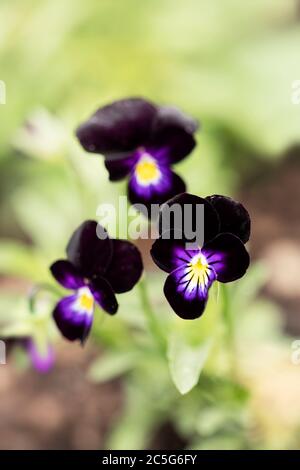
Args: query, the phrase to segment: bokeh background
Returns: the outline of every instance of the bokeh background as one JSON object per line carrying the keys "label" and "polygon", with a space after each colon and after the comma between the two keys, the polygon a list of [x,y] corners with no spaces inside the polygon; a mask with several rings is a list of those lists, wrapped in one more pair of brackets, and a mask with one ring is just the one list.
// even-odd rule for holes
{"label": "bokeh background", "polygon": [[[294,0],[213,1],[209,0],[121,0],[0,0],[0,78],[6,85],[6,104],[0,105],[0,221],[0,337],[20,337],[31,333],[54,343],[56,359],[54,368],[47,375],[40,375],[32,369],[24,351],[13,348],[6,365],[0,365],[0,448],[22,449],[153,448],[157,449],[198,448],[300,448],[300,369],[297,340],[300,336],[300,208],[300,106],[292,102],[292,83],[300,77],[300,5]],[[221,342],[193,391],[182,396],[171,381],[166,362],[154,354],[147,355],[132,347],[130,331],[138,329],[147,334],[135,293],[122,296],[120,313],[114,322],[100,316],[94,327],[93,336],[84,349],[61,340],[48,314],[32,319],[26,298],[34,283],[49,281],[48,265],[62,255],[70,233],[86,217],[95,218],[97,205],[103,202],[114,202],[125,189],[125,183],[109,184],[102,158],[85,154],[74,139],[74,128],[98,107],[118,98],[139,95],[161,103],[174,104],[200,120],[201,128],[197,136],[198,146],[189,158],[177,165],[176,170],[186,179],[190,191],[203,196],[215,193],[232,195],[245,204],[251,214],[253,230],[249,247],[253,262],[249,273],[231,292],[231,310],[235,331],[235,348],[238,370],[233,378],[222,361],[229,352]],[[152,299],[156,312],[166,319],[173,317],[161,293],[164,276],[156,272],[147,254],[149,246],[141,245],[153,292]],[[213,320],[194,324],[204,336],[219,326],[212,305],[205,314]]]}

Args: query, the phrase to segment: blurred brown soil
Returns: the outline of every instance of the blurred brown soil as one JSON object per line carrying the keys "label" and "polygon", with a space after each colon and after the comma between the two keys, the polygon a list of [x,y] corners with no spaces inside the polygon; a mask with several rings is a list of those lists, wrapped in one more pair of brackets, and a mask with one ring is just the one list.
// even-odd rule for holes
{"label": "blurred brown soil", "polygon": [[273,168],[263,168],[246,184],[240,195],[240,200],[244,202],[252,217],[251,254],[253,259],[261,259],[268,270],[268,280],[263,292],[280,306],[285,321],[286,331],[294,335],[300,334],[300,278],[299,274],[300,262],[300,149],[295,149],[287,158]]}
{"label": "blurred brown soil", "polygon": [[86,378],[87,367],[94,355],[90,346],[83,351],[81,347],[75,344],[63,343],[57,349],[57,361],[54,369],[47,374],[41,375],[34,371],[21,372],[12,367],[8,357],[8,364],[0,367],[0,449],[99,449],[104,447],[104,437],[120,411],[122,402],[121,384],[115,381],[106,384],[96,385],[90,383]]}

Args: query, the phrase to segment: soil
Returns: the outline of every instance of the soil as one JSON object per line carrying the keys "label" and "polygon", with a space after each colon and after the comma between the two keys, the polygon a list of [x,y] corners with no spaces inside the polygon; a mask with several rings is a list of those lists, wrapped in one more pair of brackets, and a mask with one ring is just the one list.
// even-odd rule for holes
{"label": "soil", "polygon": [[252,229],[250,249],[252,258],[261,260],[268,271],[268,280],[263,290],[263,294],[275,301],[279,306],[284,318],[286,331],[294,336],[300,333],[300,286],[299,282],[300,246],[300,149],[294,149],[287,158],[274,167],[268,167],[260,168],[257,174],[253,175],[249,182],[245,184],[239,198],[245,205],[251,214],[252,224]]}

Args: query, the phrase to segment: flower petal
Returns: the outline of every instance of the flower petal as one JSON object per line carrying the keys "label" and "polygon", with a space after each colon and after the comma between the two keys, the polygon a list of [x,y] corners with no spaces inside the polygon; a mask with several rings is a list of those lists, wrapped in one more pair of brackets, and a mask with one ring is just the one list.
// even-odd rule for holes
{"label": "flower petal", "polygon": [[[166,231],[172,230],[184,232],[185,238],[190,239],[189,232],[195,230],[203,232],[197,235],[204,235],[204,241],[207,241],[215,237],[219,232],[219,226],[220,224],[218,214],[209,201],[200,197],[186,193],[179,194],[161,206],[159,218],[159,230],[160,234]],[[197,207],[202,204],[204,208],[204,228],[201,220],[197,221],[198,227],[195,227],[196,223]],[[172,213],[178,206],[179,212],[180,210],[178,217],[172,217]]]}
{"label": "flower petal", "polygon": [[104,310],[108,313],[112,315],[116,313],[118,309],[118,303],[115,296],[114,292],[110,284],[103,278],[99,277],[94,278],[90,285],[90,288],[95,300],[100,306]]}
{"label": "flower petal", "polygon": [[151,144],[157,148],[168,148],[169,161],[173,163],[180,161],[192,151],[196,144],[194,134],[198,127],[198,123],[193,119],[185,114],[175,107],[169,106],[161,106],[158,110],[153,126]]}
{"label": "flower petal", "polygon": [[224,233],[219,235],[213,240],[208,243],[203,247],[202,251],[211,267],[213,268],[216,273],[217,280],[224,283],[233,281],[242,277],[247,270],[250,260],[249,255],[242,242],[238,237],[230,233]]}
{"label": "flower petal", "polygon": [[122,293],[131,290],[140,278],[143,270],[143,264],[140,252],[134,244],[128,241],[122,240],[112,240],[113,252],[112,260],[106,272],[105,277],[108,281],[113,289],[117,293]]}
{"label": "flower petal", "polygon": [[66,260],[58,260],[50,266],[50,270],[53,276],[57,281],[60,284],[64,287],[68,289],[76,290],[84,285],[84,281],[78,270],[73,265],[70,261]]}
{"label": "flower petal", "polygon": [[184,319],[195,319],[199,317],[203,314],[208,298],[208,290],[215,278],[214,271],[210,270],[204,282],[200,282],[195,277],[191,271],[191,268],[186,265],[175,270],[170,274],[168,276],[165,282],[164,289],[164,293],[171,307],[178,316]]}
{"label": "flower petal", "polygon": [[[88,277],[104,273],[111,260],[112,254],[112,249],[111,242],[105,229],[99,225],[94,221],[89,220],[81,224],[73,234],[67,246],[67,255],[70,262],[81,272],[83,276]],[[98,237],[99,233],[100,233],[107,238],[102,239]]]}
{"label": "flower petal", "polygon": [[183,237],[183,233],[180,231],[168,231],[163,233],[153,244],[150,253],[154,262],[156,263],[159,268],[169,273],[179,267],[189,262],[194,255],[194,250],[186,250],[186,241]]}
{"label": "flower petal", "polygon": [[54,364],[55,360],[54,350],[52,345],[48,344],[44,353],[41,353],[32,339],[30,338],[27,342],[26,348],[30,356],[31,361],[33,366],[38,372],[42,373],[46,373],[51,370]]}
{"label": "flower petal", "polygon": [[119,158],[109,159],[105,159],[105,165],[109,173],[109,179],[112,181],[116,181],[121,180],[127,176],[135,165],[137,158],[135,154],[125,157],[121,155]]}
{"label": "flower petal", "polygon": [[213,195],[206,198],[214,207],[218,213],[220,220],[220,232],[231,233],[237,236],[245,243],[249,240],[250,235],[251,225],[250,217],[248,212],[242,204],[229,197],[224,196],[220,195]]}
{"label": "flower petal", "polygon": [[157,108],[151,103],[141,98],[129,98],[116,101],[97,110],[95,114],[78,128],[76,134],[81,144],[87,152],[102,153],[106,156],[112,156],[121,152],[127,152],[133,150],[148,141],[150,132],[154,118],[157,112]]}
{"label": "flower petal", "polygon": [[80,302],[81,292],[73,295],[62,298],[57,304],[53,312],[54,319],[59,329],[64,337],[71,341],[79,340],[84,343],[90,331],[93,320],[93,308],[84,308]]}
{"label": "flower petal", "polygon": [[129,180],[128,191],[128,197],[132,205],[133,204],[143,204],[147,210],[147,215],[150,219],[151,213],[151,205],[160,205],[174,196],[185,191],[185,184],[183,180],[168,167],[162,166],[159,170],[161,174],[157,181],[147,185],[140,184],[134,172]]}

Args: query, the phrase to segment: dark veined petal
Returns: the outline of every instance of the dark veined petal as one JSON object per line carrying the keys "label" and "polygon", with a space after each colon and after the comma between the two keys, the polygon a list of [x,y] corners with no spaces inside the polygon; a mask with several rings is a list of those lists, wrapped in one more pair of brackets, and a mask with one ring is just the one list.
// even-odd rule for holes
{"label": "dark veined petal", "polygon": [[144,99],[140,98],[129,98],[116,101],[97,110],[95,114],[78,128],[76,133],[79,140],[84,149],[90,152],[99,153],[112,156],[121,152],[127,152],[133,150],[148,141],[150,131],[152,127],[153,120],[157,112],[156,106]]}
{"label": "dark veined petal", "polygon": [[218,213],[220,221],[220,232],[231,233],[237,236],[245,243],[249,240],[250,235],[251,225],[250,217],[248,212],[242,204],[229,197],[224,196],[220,195],[213,195],[206,198],[214,207]]}
{"label": "dark veined petal", "polygon": [[222,233],[216,237],[216,238],[205,245],[202,250],[209,264],[214,269],[218,281],[226,283],[227,282],[231,282],[242,277],[247,270],[250,260],[249,255],[244,245],[240,239],[234,235],[229,233]]}
{"label": "dark veined petal", "polygon": [[[208,200],[188,193],[184,193],[176,196],[161,206],[159,218],[159,230],[160,234],[166,231],[173,230],[177,231],[178,230],[184,232],[184,237],[192,242],[193,240],[193,232],[197,233],[197,238],[204,239],[204,242],[214,238],[219,232],[219,226],[220,224],[218,214]],[[201,216],[202,212],[200,206],[203,206],[204,214],[204,221]],[[201,214],[198,217],[198,208]]]}
{"label": "dark veined petal", "polygon": [[50,266],[50,270],[53,276],[57,281],[59,283],[64,287],[72,290],[76,290],[84,285],[84,280],[80,273],[70,261],[66,260],[58,260]]}
{"label": "dark veined petal", "polygon": [[84,287],[79,290],[77,294],[62,298],[57,304],[53,312],[53,316],[58,328],[64,337],[71,341],[79,340],[84,343],[90,331],[92,325],[93,319],[94,303],[93,298],[88,288]]}
{"label": "dark veined petal", "polygon": [[[104,273],[111,260],[112,254],[112,245],[107,233],[106,230],[94,221],[89,220],[81,224],[77,230],[73,234],[67,246],[67,255],[72,264],[78,269],[83,276],[88,277]],[[107,237],[102,239],[99,236]]]}
{"label": "dark veined petal", "polygon": [[135,205],[144,205],[147,211],[147,215],[150,219],[151,213],[151,205],[160,205],[174,196],[185,191],[185,183],[181,178],[168,167],[159,167],[159,174],[156,180],[149,184],[141,184],[141,182],[138,178],[135,171],[132,175],[129,181],[128,190],[128,197],[131,203]]}
{"label": "dark veined petal", "polygon": [[188,116],[175,107],[169,106],[160,106],[153,125],[151,144],[157,148],[168,148],[169,162],[171,163],[175,163],[181,160],[189,154],[194,148],[196,144],[194,134],[198,127],[198,123],[192,118]]}
{"label": "dark veined petal", "polygon": [[170,272],[183,265],[189,262],[194,255],[194,251],[186,249],[186,241],[183,237],[183,233],[180,231],[167,231],[162,234],[153,244],[150,253],[153,260],[159,268],[167,272]]}
{"label": "dark veined petal", "polygon": [[140,252],[134,244],[128,241],[122,240],[112,240],[113,248],[113,254],[111,262],[105,274],[105,277],[108,281],[113,289],[117,293],[122,293],[131,290],[140,278],[143,270],[143,264]]}
{"label": "dark veined petal", "polygon": [[99,277],[93,279],[90,284],[90,288],[95,300],[103,310],[112,315],[116,313],[118,309],[118,303],[115,296],[114,292],[111,286],[104,278]]}
{"label": "dark veined petal", "polygon": [[53,347],[49,343],[46,347],[44,351],[40,351],[37,346],[32,339],[29,339],[26,346],[29,355],[33,366],[39,373],[45,373],[49,372],[52,368],[54,364],[55,360],[55,356]]}
{"label": "dark veined petal", "polygon": [[215,278],[214,270],[208,269],[204,275],[199,277],[195,271],[189,265],[178,268],[168,275],[164,287],[164,293],[170,305],[176,314],[183,319],[195,319],[199,317],[203,314],[208,298],[208,290]]}
{"label": "dark veined petal", "polygon": [[105,165],[109,173],[109,179],[112,181],[117,181],[121,180],[127,176],[131,171],[135,164],[137,158],[135,154],[133,155],[111,159],[105,159]]}

